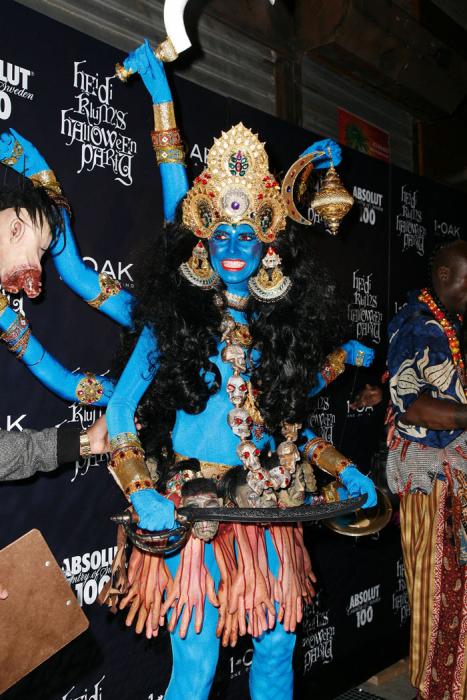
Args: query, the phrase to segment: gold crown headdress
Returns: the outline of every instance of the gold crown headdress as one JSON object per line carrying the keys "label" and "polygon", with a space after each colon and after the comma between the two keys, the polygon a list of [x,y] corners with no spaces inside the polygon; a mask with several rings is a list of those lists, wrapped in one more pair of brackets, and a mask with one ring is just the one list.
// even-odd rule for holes
{"label": "gold crown headdress", "polygon": [[183,223],[199,238],[210,238],[219,224],[250,224],[258,238],[265,243],[272,243],[278,233],[286,227],[286,205],[279,186],[274,177],[268,170],[268,158],[263,145],[256,136],[240,122],[215,141],[207,157],[207,167],[200,176],[196,177],[193,186],[183,201]]}

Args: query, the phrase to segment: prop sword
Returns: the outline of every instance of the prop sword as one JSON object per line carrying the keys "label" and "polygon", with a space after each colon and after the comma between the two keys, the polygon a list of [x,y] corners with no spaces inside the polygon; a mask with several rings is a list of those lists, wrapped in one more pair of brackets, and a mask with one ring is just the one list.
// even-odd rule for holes
{"label": "prop sword", "polygon": [[195,522],[204,521],[268,524],[303,522],[310,522],[333,518],[351,513],[361,508],[366,500],[366,494],[358,497],[336,502],[307,506],[302,506],[282,509],[276,508],[202,508],[190,506],[179,508],[175,515],[178,525],[174,529],[152,532],[138,532],[137,527],[139,519],[136,513],[127,512],[111,517],[112,521],[123,527],[129,539],[141,550],[155,554],[168,554],[177,550],[185,543]]}

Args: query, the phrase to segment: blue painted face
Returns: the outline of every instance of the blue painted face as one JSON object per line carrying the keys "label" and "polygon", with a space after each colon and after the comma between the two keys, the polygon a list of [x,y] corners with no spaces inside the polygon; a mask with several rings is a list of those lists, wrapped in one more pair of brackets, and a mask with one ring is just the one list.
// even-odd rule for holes
{"label": "blue painted face", "polygon": [[234,225],[220,224],[209,241],[209,248],[212,266],[226,285],[229,290],[235,293],[247,291],[247,283],[249,279],[257,270],[263,254],[263,245],[256,236],[252,227],[247,224]]}

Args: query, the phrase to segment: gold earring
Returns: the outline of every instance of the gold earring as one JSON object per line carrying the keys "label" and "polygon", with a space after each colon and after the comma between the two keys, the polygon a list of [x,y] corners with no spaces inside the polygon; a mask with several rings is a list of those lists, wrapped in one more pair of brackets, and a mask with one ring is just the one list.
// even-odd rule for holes
{"label": "gold earring", "polygon": [[256,276],[251,278],[248,283],[249,290],[253,297],[262,302],[271,303],[283,298],[291,288],[292,283],[289,277],[284,276],[280,268],[281,264],[281,258],[272,247],[269,247],[266,254],[263,258],[260,270]]}
{"label": "gold earring", "polygon": [[193,249],[192,254],[188,262],[182,263],[179,268],[182,275],[192,284],[200,288],[206,289],[210,289],[216,286],[219,281],[219,277],[210,264],[208,257],[208,253],[201,239]]}

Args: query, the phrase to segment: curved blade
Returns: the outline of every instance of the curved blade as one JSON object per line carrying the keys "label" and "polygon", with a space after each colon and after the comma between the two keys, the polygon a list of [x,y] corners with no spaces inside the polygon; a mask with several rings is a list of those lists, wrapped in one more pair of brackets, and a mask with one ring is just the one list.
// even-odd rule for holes
{"label": "curved blade", "polygon": [[164,9],[164,21],[166,32],[178,54],[179,54],[191,47],[191,42],[188,36],[185,28],[183,16],[184,10],[189,0],[165,0]]}

